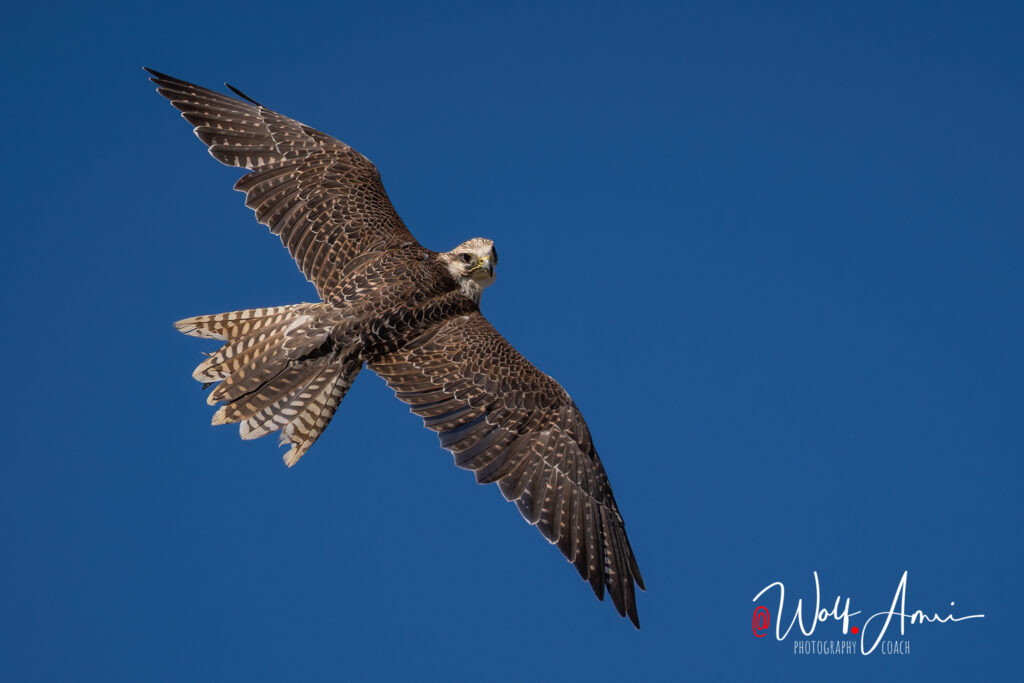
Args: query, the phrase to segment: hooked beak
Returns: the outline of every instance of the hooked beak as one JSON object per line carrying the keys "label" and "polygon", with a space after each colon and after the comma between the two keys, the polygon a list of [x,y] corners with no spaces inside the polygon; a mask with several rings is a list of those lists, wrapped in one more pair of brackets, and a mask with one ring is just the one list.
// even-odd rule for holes
{"label": "hooked beak", "polygon": [[494,265],[490,256],[485,256],[478,259],[477,263],[473,270],[477,270],[481,269],[486,271],[489,277],[493,277]]}

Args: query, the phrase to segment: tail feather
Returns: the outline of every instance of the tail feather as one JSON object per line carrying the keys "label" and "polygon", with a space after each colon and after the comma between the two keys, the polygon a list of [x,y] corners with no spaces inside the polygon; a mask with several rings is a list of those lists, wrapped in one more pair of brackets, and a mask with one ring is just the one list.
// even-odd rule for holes
{"label": "tail feather", "polygon": [[212,315],[196,316],[178,321],[173,325],[180,331],[190,336],[226,340],[247,335],[251,332],[275,324],[292,317],[301,309],[315,310],[318,304],[297,304],[297,305],[250,309]]}
{"label": "tail feather", "polygon": [[226,379],[247,365],[266,354],[277,355],[276,351],[280,349],[287,340],[290,332],[300,325],[313,323],[315,319],[312,314],[298,312],[295,316],[269,323],[265,323],[246,332],[242,330],[251,327],[247,322],[237,328],[240,336],[229,337],[226,344],[197,367],[192,374],[197,381],[220,381]]}
{"label": "tail feather", "polygon": [[329,369],[311,376],[284,395],[254,412],[239,420],[241,438],[246,440],[259,438],[282,428],[292,421],[298,413],[298,409],[307,401],[320,392],[324,384],[331,382],[336,378],[337,370]]}
{"label": "tail feather", "polygon": [[294,392],[299,392],[330,368],[319,361],[284,367],[280,372],[265,379],[264,383],[254,391],[247,392],[235,400],[226,404],[221,409],[225,415],[225,422],[240,422],[248,420],[265,411],[283,416],[288,414],[280,412],[287,409],[287,400]]}
{"label": "tail feather", "polygon": [[331,381],[324,384],[320,392],[309,399],[295,418],[282,428],[281,444],[289,443],[293,446],[283,456],[284,461],[288,467],[292,467],[318,438],[332,418],[342,400],[362,367],[360,360],[348,366]]}
{"label": "tail feather", "polygon": [[327,344],[330,328],[320,323],[323,304],[299,304],[292,306],[257,309],[189,318],[174,324],[180,331],[195,336],[225,340],[225,345],[196,368],[193,376],[204,383],[221,382],[208,397],[209,404],[226,403],[213,415],[213,424],[240,423],[240,434],[243,439],[254,439],[281,429],[281,443],[293,446],[284,456],[287,466],[294,465],[323,432],[362,366],[362,360],[354,359],[343,363],[341,356]]}
{"label": "tail feather", "polygon": [[281,335],[274,332],[282,333],[285,323],[279,323],[275,326],[268,327],[236,340],[230,341],[210,356],[193,371],[193,378],[198,381],[209,382],[222,381],[230,377],[262,353],[280,343]]}
{"label": "tail feather", "polygon": [[281,340],[267,340],[271,343],[258,349],[250,361],[236,369],[217,386],[206,399],[211,406],[222,401],[232,402],[242,398],[247,394],[258,391],[261,387],[289,369],[287,357],[280,355],[279,345]]}

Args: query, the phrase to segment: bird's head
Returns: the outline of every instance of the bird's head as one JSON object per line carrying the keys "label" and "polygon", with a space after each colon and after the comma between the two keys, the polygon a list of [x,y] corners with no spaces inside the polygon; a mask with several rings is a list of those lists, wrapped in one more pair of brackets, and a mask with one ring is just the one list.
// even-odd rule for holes
{"label": "bird's head", "polygon": [[478,298],[481,291],[495,281],[494,270],[499,260],[492,240],[481,238],[473,238],[461,244],[451,251],[441,254],[441,259],[452,276],[468,295]]}

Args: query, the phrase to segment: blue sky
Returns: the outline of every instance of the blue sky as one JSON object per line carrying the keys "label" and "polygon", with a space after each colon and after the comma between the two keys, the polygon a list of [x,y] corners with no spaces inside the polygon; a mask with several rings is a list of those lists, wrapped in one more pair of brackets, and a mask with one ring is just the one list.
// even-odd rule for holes
{"label": "blue sky", "polygon": [[[1019,594],[1022,373],[1022,58],[1019,5],[926,3],[541,4],[227,3],[201,10],[171,3],[57,4],[17,6],[3,24],[6,245],[3,260],[6,446],[0,464],[0,668],[11,680],[719,680],[1004,679],[1014,674]],[[497,284],[483,298],[484,313],[530,360],[563,383],[586,416],[608,471],[649,590],[639,598],[640,632],[616,616],[493,488],[477,486],[371,372],[362,373],[324,437],[294,469],[286,470],[272,439],[242,443],[234,429],[209,427],[211,411],[189,373],[210,345],[177,334],[169,323],[189,315],[311,300],[315,295],[282,249],[229,189],[238,172],[217,165],[146,79],[143,64],[211,87],[227,80],[270,106],[346,140],[376,162],[399,213],[424,245],[443,251],[476,234],[494,238],[502,256]],[[887,609],[906,570],[908,609],[986,617],[959,623],[908,626],[909,656],[794,655],[794,638],[754,637],[753,596],[776,580],[786,584],[785,622],[797,597],[813,601],[816,570],[825,608],[839,595],[865,616]],[[848,639],[833,621],[819,625],[811,640]],[[774,629],[779,605],[765,599]]]}

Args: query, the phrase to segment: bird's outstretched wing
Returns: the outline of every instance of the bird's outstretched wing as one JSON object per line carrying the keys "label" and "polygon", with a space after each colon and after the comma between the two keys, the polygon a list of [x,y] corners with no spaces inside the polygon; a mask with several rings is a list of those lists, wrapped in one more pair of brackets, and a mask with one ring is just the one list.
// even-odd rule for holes
{"label": "bird's outstretched wing", "polygon": [[324,300],[330,299],[347,263],[361,254],[417,243],[389,201],[376,167],[350,146],[317,130],[279,114],[252,101],[245,102],[148,69],[158,90],[194,127],[194,133],[208,146],[210,154],[221,163],[252,170],[235,184],[235,189],[246,192],[246,205],[255,211],[257,219],[278,235]]}
{"label": "bird's outstretched wing", "polygon": [[453,453],[457,466],[475,471],[478,483],[497,482],[505,498],[516,502],[524,518],[561,550],[602,600],[606,586],[617,611],[638,626],[634,584],[645,588],[607,478],[582,416],[564,389],[553,379],[537,369],[512,347],[479,312],[442,322],[409,345],[369,364],[430,428],[439,433],[442,446]]}

